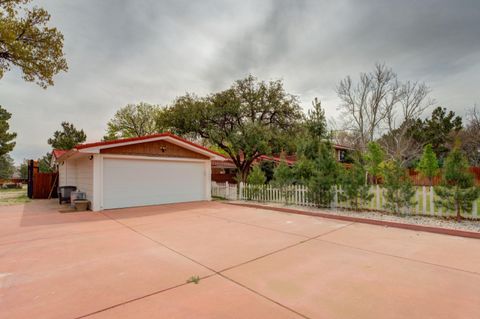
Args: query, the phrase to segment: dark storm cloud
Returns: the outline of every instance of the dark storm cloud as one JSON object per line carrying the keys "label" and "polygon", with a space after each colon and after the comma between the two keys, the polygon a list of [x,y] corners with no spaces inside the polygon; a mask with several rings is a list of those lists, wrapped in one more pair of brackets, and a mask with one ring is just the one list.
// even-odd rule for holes
{"label": "dark storm cloud", "polygon": [[64,33],[66,53],[70,69],[68,73],[57,76],[55,86],[44,90],[23,81],[17,71],[11,72],[0,81],[1,103],[13,113],[12,127],[19,133],[18,144],[13,154],[17,162],[25,157],[36,157],[48,151],[47,139],[63,120],[68,120],[85,129],[90,140],[99,139],[103,134],[106,122],[118,108],[126,104],[141,101],[165,104],[187,91],[203,94],[228,87],[234,80],[251,73],[262,79],[282,78],[288,91],[299,95],[306,109],[314,95],[321,98],[329,116],[337,115],[336,83],[346,75],[357,76],[359,72],[370,70],[376,61],[385,62],[397,72],[401,79],[424,81],[433,88],[432,95],[438,102],[463,114],[465,108],[480,100],[478,94],[480,46],[480,1],[467,0],[457,1],[383,1],[379,0],[349,1],[140,1],[72,1],[36,0],[35,4],[45,7],[52,15],[52,23]]}

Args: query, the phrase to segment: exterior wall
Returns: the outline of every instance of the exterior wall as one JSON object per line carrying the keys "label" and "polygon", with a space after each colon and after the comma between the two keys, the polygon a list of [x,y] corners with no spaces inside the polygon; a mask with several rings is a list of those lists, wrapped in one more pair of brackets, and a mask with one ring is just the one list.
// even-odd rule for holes
{"label": "exterior wall", "polygon": [[179,158],[187,158],[204,159],[208,159],[208,157],[203,155],[184,148],[172,143],[165,141],[153,141],[155,142],[150,142],[114,147],[108,148],[100,150],[101,154],[133,155],[138,156],[172,157]]}
{"label": "exterior wall", "polygon": [[59,173],[59,186],[76,186],[76,162],[67,160],[62,163],[60,163],[58,167]]}
{"label": "exterior wall", "polygon": [[92,201],[93,197],[93,160],[91,160],[87,157],[80,158],[82,159],[75,160],[76,166],[76,181],[75,185],[77,188],[79,190],[86,193],[88,200]]}

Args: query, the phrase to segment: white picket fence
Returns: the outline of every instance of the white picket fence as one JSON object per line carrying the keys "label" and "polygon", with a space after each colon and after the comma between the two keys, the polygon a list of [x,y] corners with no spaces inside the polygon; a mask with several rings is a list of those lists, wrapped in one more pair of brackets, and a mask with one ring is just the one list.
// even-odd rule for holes
{"label": "white picket fence", "polygon": [[[258,201],[268,203],[276,203],[300,206],[316,206],[309,199],[307,186],[297,185],[292,185],[282,189],[276,188],[271,185],[250,185],[242,183],[238,184],[220,183],[212,182],[212,196],[232,200],[247,200]],[[419,186],[414,197],[415,205],[405,212],[408,214],[438,216],[450,216],[455,215],[455,212],[447,211],[435,204],[435,193],[433,187]],[[362,208],[383,211],[385,210],[384,191],[379,185],[372,185],[370,192],[374,195],[372,200],[362,206]],[[333,201],[329,206],[335,209],[340,208],[351,208],[348,202],[339,200],[339,195],[342,190],[338,188]],[[474,218],[480,218],[480,214],[479,210],[480,204],[480,198],[473,205],[471,213],[469,217]]]}

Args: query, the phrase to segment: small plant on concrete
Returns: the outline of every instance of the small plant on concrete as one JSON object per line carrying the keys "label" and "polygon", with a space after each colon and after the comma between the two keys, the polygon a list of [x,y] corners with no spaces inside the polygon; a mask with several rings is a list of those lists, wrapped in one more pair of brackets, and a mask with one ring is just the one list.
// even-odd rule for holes
{"label": "small plant on concrete", "polygon": [[424,149],[422,156],[417,166],[416,170],[423,176],[429,179],[430,187],[433,183],[433,178],[438,174],[439,170],[439,166],[438,161],[436,155],[433,151],[431,144],[427,144]]}
{"label": "small plant on concrete", "polygon": [[197,275],[193,276],[191,276],[188,280],[187,278],[187,283],[191,283],[198,284],[200,281],[200,277]]}
{"label": "small plant on concrete", "polygon": [[384,192],[386,203],[385,205],[387,209],[395,213],[401,213],[416,204],[413,198],[415,194],[415,190],[412,183],[407,174],[405,169],[395,160],[384,162],[380,165],[383,179],[384,181]]}
{"label": "small plant on concrete", "polygon": [[435,202],[441,206],[452,211],[456,212],[456,216],[457,220],[461,220],[463,213],[471,212],[473,203],[479,197],[480,193],[479,188],[474,185],[474,180],[473,175],[468,171],[469,166],[466,158],[457,146],[452,151],[448,156],[445,162],[444,173],[442,179],[442,185],[435,187],[435,193],[441,198]]}

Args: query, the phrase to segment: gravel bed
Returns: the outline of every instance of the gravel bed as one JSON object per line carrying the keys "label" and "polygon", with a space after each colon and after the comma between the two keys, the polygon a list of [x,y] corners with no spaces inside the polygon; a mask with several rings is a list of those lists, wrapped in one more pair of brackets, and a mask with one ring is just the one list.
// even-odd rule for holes
{"label": "gravel bed", "polygon": [[269,207],[276,207],[289,208],[312,213],[318,212],[319,213],[343,216],[355,217],[375,220],[395,222],[418,225],[437,227],[448,229],[452,229],[477,232],[480,232],[480,220],[463,220],[459,222],[453,219],[448,219],[444,217],[436,216],[400,215],[370,211],[364,211],[356,212],[347,210],[337,209],[320,208],[281,204],[277,203],[269,203],[250,201],[232,201],[233,203],[250,204],[254,204]]}

